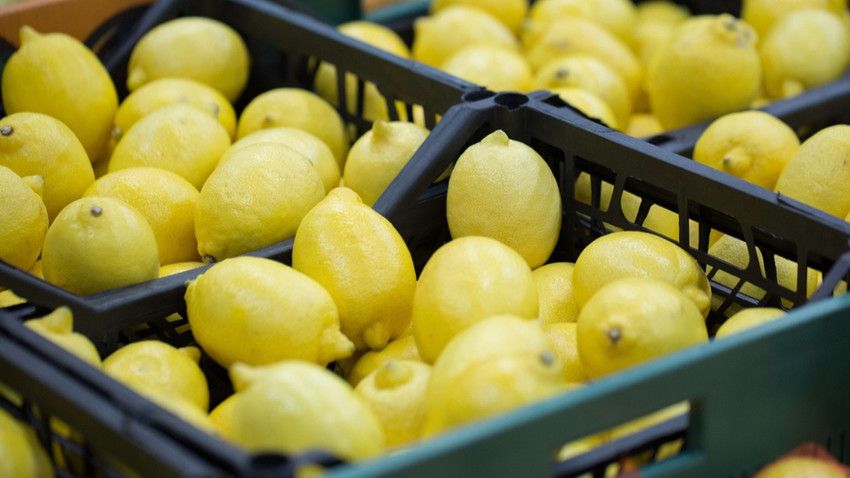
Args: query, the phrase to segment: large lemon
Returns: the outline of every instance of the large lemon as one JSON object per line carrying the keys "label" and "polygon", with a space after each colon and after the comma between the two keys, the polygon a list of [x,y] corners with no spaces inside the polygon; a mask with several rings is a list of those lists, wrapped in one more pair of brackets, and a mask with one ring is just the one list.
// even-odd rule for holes
{"label": "large lemon", "polygon": [[519,32],[522,22],[529,10],[529,0],[435,0],[430,4],[429,11],[433,14],[452,5],[466,5],[476,7],[486,11],[492,15],[508,27],[515,34]]}
{"label": "large lemon", "polygon": [[520,92],[529,92],[532,88],[533,74],[531,66],[525,56],[515,48],[508,48],[501,46],[494,46],[484,43],[479,43],[466,46],[456,51],[446,58],[439,66],[441,70],[470,82],[484,87],[495,92],[509,91]]}
{"label": "large lemon", "polygon": [[715,334],[715,338],[720,338],[738,333],[738,332],[752,328],[767,322],[775,320],[785,315],[787,313],[782,309],[770,307],[752,307],[739,311],[731,316],[720,326]]}
{"label": "large lemon", "polygon": [[801,9],[816,8],[825,10],[837,14],[847,14],[847,0],[742,0],[741,5],[741,18],[753,27],[760,37],[764,37],[771,30],[775,23],[791,12]]}
{"label": "large lemon", "polygon": [[34,429],[20,422],[4,410],[0,408],[0,476],[27,478],[51,478],[55,476],[50,458],[40,444]]}
{"label": "large lemon", "polygon": [[575,298],[573,284],[573,276],[574,264],[563,262],[554,262],[535,268],[532,273],[537,289],[539,301],[539,318],[544,325],[552,323],[567,322],[575,322],[578,316],[579,308]]}
{"label": "large lemon", "polygon": [[40,191],[43,187],[44,178],[37,176],[33,176],[23,179],[7,167],[0,166],[0,190],[4,191],[0,199],[0,259],[20,269],[29,269],[38,259],[49,225],[49,221],[46,208],[40,196]]}

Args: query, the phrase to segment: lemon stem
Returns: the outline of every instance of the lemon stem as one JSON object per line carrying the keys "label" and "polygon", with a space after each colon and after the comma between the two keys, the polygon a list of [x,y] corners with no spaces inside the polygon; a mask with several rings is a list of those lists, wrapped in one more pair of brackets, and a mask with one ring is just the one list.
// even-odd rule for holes
{"label": "lemon stem", "polygon": [[13,132],[14,131],[12,126],[7,126],[0,127],[0,135],[5,136],[10,136]]}
{"label": "lemon stem", "polygon": [[103,212],[101,207],[97,206],[92,206],[91,210],[90,208],[91,215],[95,217],[99,217],[102,213]]}
{"label": "lemon stem", "polygon": [[607,332],[607,336],[610,342],[614,345],[616,345],[622,337],[621,330],[617,327],[611,327]]}
{"label": "lemon stem", "polygon": [[540,360],[544,365],[549,366],[553,365],[555,362],[555,358],[554,354],[550,351],[544,351],[540,356]]}

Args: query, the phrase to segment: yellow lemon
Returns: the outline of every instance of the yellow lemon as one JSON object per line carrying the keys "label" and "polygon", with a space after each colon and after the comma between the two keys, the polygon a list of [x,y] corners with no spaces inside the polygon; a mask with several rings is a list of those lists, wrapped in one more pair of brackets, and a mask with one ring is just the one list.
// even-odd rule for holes
{"label": "yellow lemon", "polygon": [[810,8],[820,8],[836,14],[846,13],[847,5],[847,0],[742,0],[741,5],[741,18],[753,27],[760,37],[764,37],[779,20],[789,13],[799,9]]}
{"label": "yellow lemon", "polygon": [[73,314],[68,306],[60,306],[46,316],[25,321],[24,325],[65,349],[90,364],[99,368],[101,364],[101,358],[94,344],[85,336],[73,331]]}
{"label": "yellow lemon", "polygon": [[562,377],[561,364],[539,322],[510,315],[495,315],[468,327],[452,339],[434,364],[426,392],[427,411],[423,433],[426,437],[475,421],[484,419],[552,396],[564,390],[566,385]]}
{"label": "yellow lemon", "polygon": [[55,476],[51,460],[46,452],[39,442],[34,429],[17,420],[5,410],[0,409],[0,476],[27,478],[51,478]]}
{"label": "yellow lemon", "polygon": [[125,345],[109,355],[103,361],[103,370],[109,375],[132,388],[139,383],[158,389],[164,393],[183,397],[205,412],[209,409],[209,390],[206,378],[199,367],[200,351],[197,347],[188,347],[178,348],[157,340],[144,340]]}
{"label": "yellow lemon", "polygon": [[261,248],[294,237],[301,220],[325,195],[324,187],[318,172],[304,157],[284,144],[265,142],[244,147],[234,153],[213,172],[200,192],[195,213],[195,231],[198,242],[198,251],[205,262],[219,261]]}
{"label": "yellow lemon", "polygon": [[655,115],[648,113],[633,113],[628,119],[626,128],[624,132],[630,136],[640,138],[645,138],[663,133],[664,129]]}
{"label": "yellow lemon", "polygon": [[637,11],[634,3],[629,0],[542,0],[534,3],[531,7],[529,14],[529,19],[534,22],[540,22],[545,23],[566,16],[570,17],[575,16],[584,17],[597,23],[626,43],[631,43],[637,18]]}
{"label": "yellow lemon", "polygon": [[0,291],[0,308],[4,308],[19,304],[26,303],[26,300],[18,296],[10,289],[5,289],[7,290]]}
{"label": "yellow lemon", "polygon": [[620,124],[610,106],[603,100],[595,94],[584,89],[573,87],[557,87],[550,90],[556,94],[563,100],[590,118],[597,119],[610,128],[620,130]]}
{"label": "yellow lemon", "polygon": [[196,261],[185,261],[187,262],[182,262],[166,264],[160,266],[159,275],[160,278],[194,269],[206,265],[202,262]]}
{"label": "yellow lemon", "polygon": [[84,295],[150,280],[158,277],[159,263],[159,254],[155,235],[149,223],[136,209],[117,199],[106,197],[91,196],[76,200],[62,210],[48,230],[42,252],[44,279],[77,294]]}
{"label": "yellow lemon", "polygon": [[219,436],[228,441],[232,440],[232,413],[235,403],[238,399],[240,395],[233,393],[211,410],[208,416],[214,427],[215,433]]}
{"label": "yellow lemon", "polygon": [[743,330],[749,329],[784,316],[786,313],[783,309],[768,307],[753,307],[739,311],[731,316],[720,326],[715,334],[716,339],[735,334]]}
{"label": "yellow lemon", "polygon": [[198,190],[184,178],[172,172],[163,169],[150,167],[137,167],[114,171],[98,179],[85,191],[84,196],[106,196],[122,200],[139,211],[152,227],[157,240],[161,265],[179,262],[200,260],[197,249],[194,227],[195,206],[199,196]]}
{"label": "yellow lemon", "polygon": [[326,100],[312,92],[297,88],[277,88],[263,93],[253,98],[240,115],[237,125],[237,138],[241,138],[260,129],[285,126],[302,129],[316,136],[328,145],[333,153],[341,171],[349,146],[349,141],[345,126],[341,116]]}
{"label": "yellow lemon", "polygon": [[376,456],[385,450],[385,437],[380,423],[373,412],[355,393],[349,384],[328,370],[315,364],[298,361],[283,361],[258,371],[242,364],[236,364],[229,371],[238,395],[231,411],[231,436],[233,442],[249,451],[275,451],[287,454],[295,454],[309,450],[320,449],[348,460],[361,460]]}
{"label": "yellow lemon", "polygon": [[124,382],[125,384],[144,397],[184,421],[207,433],[213,434],[216,428],[205,409],[200,407],[190,399],[181,394],[177,394],[172,391],[150,383],[145,381],[135,381],[133,382]]}
{"label": "yellow lemon", "polygon": [[240,149],[249,145],[262,142],[271,142],[284,144],[304,156],[317,171],[321,177],[326,193],[338,185],[341,174],[339,166],[330,148],[320,139],[314,135],[301,129],[286,127],[273,127],[259,130],[249,134],[234,142],[232,146],[222,154],[219,162],[224,161]]}
{"label": "yellow lemon", "polygon": [[495,239],[477,236],[469,236],[451,240],[436,251],[424,266],[417,283],[413,301],[413,331],[417,347],[423,360],[428,363],[433,363],[450,340],[463,330],[475,323],[497,314],[512,314],[523,318],[532,319],[538,317],[538,301],[536,285],[530,267],[517,252]]}
{"label": "yellow lemon", "polygon": [[10,169],[0,165],[0,190],[4,191],[0,199],[0,259],[16,267],[26,270],[33,266],[40,254],[49,225],[47,210],[41,198],[40,190],[43,190],[44,178],[40,176],[31,176],[23,179]]}
{"label": "yellow lemon", "polygon": [[547,337],[552,343],[553,350],[562,364],[562,375],[565,382],[572,383],[577,383],[584,382],[588,378],[585,372],[578,353],[577,330],[577,322],[557,322],[545,324],[543,328]]}
{"label": "yellow lemon", "polygon": [[773,190],[777,179],[787,163],[799,148],[800,142],[795,132],[781,120],[767,113],[760,111],[745,111],[736,113],[728,113],[715,120],[705,129],[696,142],[693,154],[694,160],[762,187]]}
{"label": "yellow lemon", "polygon": [[519,32],[522,22],[529,10],[529,0],[435,0],[430,4],[429,13],[433,14],[443,9],[453,5],[465,5],[477,7],[488,12],[508,27],[515,34]]}
{"label": "yellow lemon", "polygon": [[383,349],[374,351],[368,351],[359,357],[353,364],[350,369],[345,375],[346,380],[353,386],[357,386],[362,379],[387,362],[391,360],[421,360],[416,344],[414,335],[405,335],[389,342]]}
{"label": "yellow lemon", "polygon": [[791,456],[776,461],[766,466],[754,475],[754,478],[839,478],[846,477],[846,473],[839,467],[823,459],[814,457],[804,456]]}
{"label": "yellow lemon", "polygon": [[850,185],[850,164],[844,161],[845,155],[850,154],[850,125],[833,125],[819,131],[804,141],[785,166],[776,182],[775,192],[787,196],[842,218],[850,212],[850,195],[847,190]]}
{"label": "yellow lemon", "polygon": [[62,33],[41,34],[29,26],[23,26],[20,31],[20,48],[8,59],[2,74],[2,94],[5,111],[10,114],[21,112],[42,113],[53,117],[62,122],[72,130],[83,146],[89,159],[95,163],[106,157],[113,117],[118,105],[117,92],[110,76],[95,54],[79,40]]}
{"label": "yellow lemon", "polygon": [[759,53],[762,62],[764,90],[768,97],[778,99],[791,97],[839,78],[847,69],[850,59],[850,28],[839,16],[829,11],[811,8],[793,11],[780,18],[763,37],[759,43]]}
{"label": "yellow lemon", "polygon": [[496,92],[508,91],[525,92],[532,90],[533,73],[530,64],[523,54],[514,48],[507,48],[500,46],[494,46],[484,43],[478,43],[460,48],[445,59],[439,66],[441,70],[458,77]]}
{"label": "yellow lemon", "polygon": [[231,145],[230,136],[222,125],[212,116],[193,106],[177,103],[157,109],[136,122],[131,129],[127,131],[115,147],[109,162],[108,172],[134,167],[147,166],[165,169],[181,176],[192,184],[195,188],[200,189],[215,168],[221,155]]}
{"label": "yellow lemon", "polygon": [[325,364],[353,354],[353,344],[340,332],[338,311],[329,293],[316,281],[286,265],[267,259],[244,256],[226,260],[215,264],[188,284],[186,292],[187,317],[194,336],[201,348],[216,362],[227,368],[237,361],[259,365],[286,359],[296,359]]}
{"label": "yellow lemon", "polygon": [[373,124],[372,128],[355,141],[347,156],[342,176],[346,186],[358,194],[366,205],[372,206],[423,143],[429,134],[429,130],[413,123],[397,121],[387,122],[378,120]]}
{"label": "yellow lemon", "polygon": [[644,65],[648,65],[656,50],[667,41],[676,27],[690,16],[690,12],[686,6],[667,0],[651,0],[638,3],[636,7],[636,17],[632,39],[632,47]]}
{"label": "yellow lemon", "polygon": [[539,303],[539,318],[544,325],[560,322],[574,322],[577,318],[579,309],[573,292],[573,275],[574,263],[556,262],[543,265],[531,271],[537,288]]}
{"label": "yellow lemon", "polygon": [[131,92],[145,84],[159,78],[172,77],[189,78],[208,85],[219,91],[231,102],[237,101],[247,82],[250,66],[249,52],[242,38],[233,28],[218,20],[204,17],[182,17],[162,23],[150,30],[135,44],[129,60],[127,79],[127,88]]}
{"label": "yellow lemon", "polygon": [[434,14],[417,18],[413,24],[413,40],[411,50],[413,59],[437,68],[454,53],[464,47],[477,43],[487,44],[495,47],[500,46],[517,49],[520,44],[511,29],[485,10],[470,5],[456,4],[442,8]]}
{"label": "yellow lemon", "polygon": [[608,106],[615,117],[618,125],[627,125],[632,109],[632,104],[628,89],[623,79],[610,67],[598,58],[587,55],[578,54],[559,57],[548,62],[535,73],[534,82],[535,89],[549,89],[569,87],[582,89],[594,94]]}
{"label": "yellow lemon", "polygon": [[527,145],[511,139],[501,130],[497,130],[464,151],[457,160],[449,179],[446,201],[446,216],[452,239],[467,236],[484,236],[493,238],[513,248],[524,258],[532,269],[546,262],[554,249],[560,234],[562,214],[559,187],[552,171],[540,155]]}
{"label": "yellow lemon", "polygon": [[402,360],[389,360],[359,382],[354,391],[372,410],[382,426],[387,447],[396,447],[409,444],[420,438],[426,414],[426,390],[432,367],[420,361]]}
{"label": "yellow lemon", "polygon": [[235,137],[236,123],[236,114],[232,105],[219,91],[208,85],[188,78],[169,78],[157,79],[145,84],[132,92],[119,104],[114,120],[114,125],[112,131],[112,140],[117,143],[126,131],[141,118],[161,107],[176,103],[189,104],[209,113],[222,124],[232,139]]}
{"label": "yellow lemon", "polygon": [[0,165],[10,168],[21,177],[32,176],[40,176],[44,178],[42,196],[48,215],[52,221],[63,207],[74,200],[80,198],[85,190],[95,179],[91,163],[83,146],[70,129],[60,121],[46,114],[23,112],[9,115],[0,120]]}
{"label": "yellow lemon", "polygon": [[647,69],[646,86],[651,110],[666,129],[672,129],[709,119],[731,112],[748,108],[758,95],[762,76],[760,59],[756,47],[757,36],[751,27],[742,21],[728,14],[693,17],[679,25],[668,41],[658,49]]}
{"label": "yellow lemon", "polygon": [[708,340],[708,334],[703,316],[691,300],[666,281],[644,277],[627,277],[610,282],[598,290],[582,307],[577,323],[577,335],[579,356],[588,377],[593,378],[612,373]]}
{"label": "yellow lemon", "polygon": [[355,345],[356,349],[381,349],[391,340],[401,335],[409,325],[416,279],[412,256],[401,236],[388,220],[363,203],[354,191],[345,187],[337,187],[306,214],[296,233],[292,249],[292,267],[319,282],[330,293],[339,310],[341,330]]}
{"label": "yellow lemon", "polygon": [[621,278],[628,277],[651,278],[662,280],[670,284],[691,301],[703,317],[707,316],[710,307],[711,289],[705,273],[693,257],[676,244],[651,233],[636,231],[623,231],[606,234],[592,241],[579,255],[575,263],[573,275],[574,293],[581,311],[597,292],[607,284]]}

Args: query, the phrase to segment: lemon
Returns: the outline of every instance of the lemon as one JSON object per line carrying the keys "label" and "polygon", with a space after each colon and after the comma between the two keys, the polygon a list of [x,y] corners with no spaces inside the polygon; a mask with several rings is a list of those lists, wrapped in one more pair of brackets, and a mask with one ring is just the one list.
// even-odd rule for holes
{"label": "lemon", "polygon": [[603,100],[595,94],[584,89],[573,87],[558,87],[550,89],[553,93],[557,94],[560,98],[585,115],[591,118],[596,119],[610,128],[618,130],[622,128],[610,106]]}
{"label": "lemon", "polygon": [[342,176],[345,186],[357,193],[366,205],[372,206],[423,143],[429,134],[429,130],[413,123],[397,121],[389,122],[378,120],[373,124],[372,128],[355,141],[347,156]]}
{"label": "lemon", "polygon": [[201,260],[198,254],[194,228],[195,207],[199,196],[198,190],[184,178],[172,172],[163,169],[150,167],[136,167],[111,172],[98,179],[85,191],[84,196],[103,196],[116,198],[125,202],[139,211],[152,227],[157,242],[161,265],[179,262]]}
{"label": "lemon", "polygon": [[839,78],[847,69],[850,59],[850,30],[847,23],[831,11],[816,9],[801,9],[788,13],[776,22],[760,41],[758,50],[762,62],[764,90],[768,97],[778,99],[790,97]]}
{"label": "lemon", "polygon": [[819,8],[837,14],[846,13],[847,5],[847,0],[742,0],[741,5],[741,18],[753,27],[760,37],[764,37],[771,30],[775,23],[789,13],[799,9],[810,8]]}
{"label": "lemon", "polygon": [[157,277],[159,268],[159,254],[155,235],[149,223],[137,210],[120,200],[107,197],[91,196],[76,200],[62,210],[48,230],[42,252],[42,263],[45,280],[77,294],[84,295],[146,281]]}
{"label": "lemon", "polygon": [[520,45],[512,30],[486,10],[468,5],[456,4],[442,8],[433,14],[415,19],[413,25],[413,40],[411,48],[412,57],[421,62],[437,68],[454,53],[464,47],[478,43],[517,49]]}
{"label": "lemon", "polygon": [[725,337],[779,318],[787,313],[781,309],[769,307],[752,307],[740,311],[734,314],[725,321],[720,327],[715,334],[716,338]]}
{"label": "lemon", "polygon": [[406,43],[396,31],[382,24],[370,21],[362,20],[353,20],[338,25],[337,28],[339,32],[356,39],[403,58],[408,58],[410,55],[410,50]]}
{"label": "lemon", "polygon": [[425,401],[427,384],[431,374],[431,366],[420,361],[402,360],[389,360],[367,376],[353,390],[372,410],[382,426],[388,448],[406,445],[419,439],[425,419],[426,409]]}
{"label": "lemon", "polygon": [[392,339],[401,335],[410,323],[416,276],[411,254],[401,236],[388,220],[363,203],[354,191],[345,187],[337,187],[305,215],[297,230],[292,248],[292,267],[314,279],[330,293],[339,310],[341,330],[354,344],[357,350],[368,348],[374,350],[382,349]]}
{"label": "lemon", "polygon": [[439,66],[441,70],[470,82],[484,87],[495,92],[511,91],[518,92],[526,92],[532,89],[533,74],[530,64],[523,54],[516,49],[490,45],[485,43],[478,43],[460,48],[445,59]]}
{"label": "lemon", "polygon": [[749,107],[759,94],[762,73],[760,60],[756,46],[757,36],[751,27],[742,21],[728,14],[692,17],[679,25],[665,44],[659,47],[647,69],[646,86],[651,110],[666,129],[673,129]]}
{"label": "lemon", "polygon": [[434,364],[426,392],[427,411],[423,433],[426,437],[475,421],[503,413],[557,394],[565,389],[560,363],[539,323],[510,315],[495,315],[468,327],[453,338]]}
{"label": "lemon", "polygon": [[213,425],[216,434],[224,439],[228,441],[232,440],[232,413],[235,403],[238,399],[240,395],[233,393],[211,410],[208,416]]}
{"label": "lemon", "polygon": [[645,138],[663,133],[664,129],[655,115],[648,113],[633,113],[629,118],[624,132],[630,136],[640,138]]}
{"label": "lemon", "polygon": [[844,159],[845,155],[850,154],[850,125],[835,125],[822,129],[804,141],[785,166],[776,182],[775,191],[782,195],[787,196],[844,219],[850,211],[850,195],[848,189],[850,178],[850,166]]}
{"label": "lemon", "polygon": [[594,378],[624,369],[638,364],[708,340],[708,334],[703,316],[691,300],[666,281],[644,277],[626,277],[608,283],[598,290],[582,307],[577,323],[577,337],[580,360],[588,377]]}
{"label": "lemon", "polygon": [[223,153],[219,162],[224,161],[241,148],[260,142],[272,142],[281,143],[291,148],[306,158],[319,174],[326,192],[339,185],[341,173],[339,166],[331,150],[321,139],[310,133],[300,129],[288,127],[273,127],[259,130],[245,136],[237,141]]}
{"label": "lemon", "polygon": [[28,269],[38,260],[49,224],[47,210],[41,198],[40,192],[43,188],[44,178],[40,176],[31,176],[23,179],[7,167],[0,166],[0,190],[4,191],[0,199],[0,259],[20,269]]}
{"label": "lemon", "polygon": [[766,466],[754,475],[754,478],[841,478],[847,475],[840,467],[821,458],[806,456],[791,456],[780,459]]}
{"label": "lemon", "polygon": [[346,380],[355,388],[363,378],[379,368],[387,362],[391,360],[399,360],[403,361],[416,360],[421,360],[416,344],[414,335],[410,334],[395,339],[389,342],[386,347],[378,351],[368,351],[361,355],[353,364],[350,369],[345,375]]}
{"label": "lemon", "polygon": [[560,322],[574,322],[577,318],[579,309],[574,296],[573,285],[573,274],[574,264],[565,262],[555,262],[540,266],[532,271],[536,286],[539,300],[539,318],[544,325]]}
{"label": "lemon", "polygon": [[200,192],[195,213],[195,231],[198,242],[198,251],[205,262],[219,261],[261,248],[294,237],[301,220],[326,194],[319,174],[305,158],[294,150],[280,143],[265,142],[244,147],[234,153],[213,172]]}
{"label": "lemon", "polygon": [[209,417],[205,409],[200,407],[190,399],[180,394],[176,394],[171,391],[145,381],[135,381],[124,383],[144,397],[184,421],[207,433],[211,434],[215,432],[215,425]]}
{"label": "lemon", "polygon": [[235,102],[245,87],[249,76],[250,62],[249,51],[237,31],[222,22],[211,18],[199,17],[182,17],[162,23],[145,33],[135,45],[130,55],[127,78],[127,89],[132,92],[147,83],[159,78],[171,77],[188,78],[208,85],[219,91],[231,102]]}
{"label": "lemon", "polygon": [[26,320],[24,325],[77,356],[84,361],[99,368],[101,364],[101,358],[94,344],[85,336],[73,331],[73,314],[68,306],[60,306],[47,315],[42,317]]}
{"label": "lemon", "polygon": [[578,88],[594,94],[608,106],[615,117],[617,125],[627,125],[632,110],[632,106],[628,88],[623,79],[610,67],[598,58],[582,54],[575,54],[555,58],[544,65],[535,73],[534,84],[535,89]]}
{"label": "lemon", "polygon": [[5,410],[0,409],[0,476],[27,478],[51,478],[55,476],[50,458],[40,444],[34,429],[17,420]]}
{"label": "lemon", "polygon": [[136,122],[124,135],[115,147],[109,162],[108,173],[132,167],[150,166],[168,170],[181,176],[192,184],[195,188],[200,189],[215,168],[221,155],[231,144],[230,137],[226,130],[214,117],[195,107],[185,104],[176,103],[157,109]]}
{"label": "lemon", "polygon": [[239,363],[230,369],[230,374],[238,395],[231,411],[231,429],[233,442],[250,451],[276,452],[294,454],[314,449],[321,449],[347,460],[361,460],[376,456],[385,450],[385,438],[380,423],[371,410],[355,393],[349,384],[328,370],[317,365],[299,361],[283,361],[259,371]]}
{"label": "lemon", "polygon": [[557,182],[550,168],[540,155],[524,143],[512,140],[501,130],[497,130],[464,151],[457,160],[449,179],[446,201],[446,213],[449,229],[453,238],[468,236],[484,236],[494,238],[516,250],[527,262],[532,269],[546,262],[553,251],[559,237],[561,224],[561,198]]}
{"label": "lemon", "polygon": [[577,326],[576,322],[552,322],[544,325],[543,329],[547,337],[552,343],[553,350],[562,364],[562,375],[565,382],[572,383],[579,383],[587,380],[587,376],[585,372],[578,353],[577,330]]}
{"label": "lemon", "polygon": [[285,126],[302,129],[316,136],[328,145],[333,153],[340,170],[342,170],[349,146],[348,134],[341,116],[326,100],[312,92],[297,88],[277,88],[265,92],[253,98],[240,115],[237,125],[237,138],[241,138],[260,129]]}
{"label": "lemon", "polygon": [[521,25],[529,10],[529,0],[435,0],[430,4],[429,11],[432,15],[444,9],[453,5],[464,5],[476,7],[486,11],[495,17],[516,34],[520,31]]}
{"label": "lemon", "polygon": [[426,263],[420,274],[413,300],[413,331],[418,351],[425,362],[433,363],[452,338],[469,326],[496,314],[510,314],[529,319],[538,317],[538,301],[536,285],[531,270],[526,262],[517,252],[495,239],[477,236],[469,236],[452,240],[440,247]]}
{"label": "lemon", "polygon": [[235,135],[236,125],[236,114],[232,105],[219,91],[208,85],[188,78],[160,78],[147,83],[130,93],[119,105],[114,120],[114,125],[111,133],[113,142],[119,141],[125,132],[141,118],[161,107],[176,103],[192,105],[210,114],[220,122],[232,139]]}
{"label": "lemon", "polygon": [[746,111],[735,113],[728,113],[715,120],[705,129],[696,142],[693,155],[693,160],[773,191],[777,179],[787,163],[799,148],[800,142],[795,132],[781,120],[763,111]]}
{"label": "lemon", "polygon": [[196,261],[187,261],[185,262],[171,263],[169,264],[161,265],[159,271],[159,278],[164,277],[194,269],[206,265],[202,262]]}
{"label": "lemon", "polygon": [[577,16],[589,19],[600,25],[626,43],[631,43],[637,19],[637,10],[634,3],[629,0],[542,0],[534,3],[529,12],[529,19],[534,22],[549,22],[566,16],[570,17]]}
{"label": "lemon", "polygon": [[194,336],[201,348],[216,362],[227,368],[238,361],[256,365],[287,359],[296,359],[325,364],[353,354],[353,344],[340,332],[338,311],[329,293],[316,281],[286,265],[268,259],[245,256],[229,259],[215,264],[188,284],[186,292],[187,317]]}
{"label": "lemon", "polygon": [[93,164],[106,157],[112,121],[118,105],[117,92],[110,76],[95,54],[79,40],[62,33],[41,34],[29,26],[23,26],[20,31],[20,48],[8,59],[2,74],[2,95],[5,111],[9,114],[24,112],[42,113],[53,117],[67,125],[80,141]]}
{"label": "lemon", "polygon": [[697,308],[704,318],[710,309],[711,289],[705,273],[693,257],[676,244],[651,233],[638,231],[622,231],[607,234],[592,241],[579,255],[575,263],[573,275],[573,288],[575,297],[581,310],[603,286],[618,279],[627,277],[652,278],[665,281],[685,295]]}
{"label": "lemon", "polygon": [[4,308],[28,302],[22,298],[17,295],[10,289],[5,289],[7,290],[0,291],[0,308]]}
{"label": "lemon", "polygon": [[42,198],[51,222],[63,207],[74,200],[80,198],[85,190],[95,179],[91,163],[83,146],[70,129],[63,122],[44,114],[23,112],[9,115],[0,120],[0,165],[10,168],[21,177],[41,175],[44,179]]}
{"label": "lemon", "polygon": [[188,347],[178,348],[157,340],[144,340],[125,345],[109,355],[103,361],[103,370],[110,376],[132,388],[139,383],[158,389],[164,393],[183,397],[205,412],[209,409],[209,390],[206,378],[199,367],[200,351],[197,347]]}
{"label": "lemon", "polygon": [[637,3],[636,8],[636,17],[632,39],[632,47],[644,65],[648,65],[658,48],[668,40],[675,28],[689,17],[690,13],[687,7],[668,0],[653,0]]}

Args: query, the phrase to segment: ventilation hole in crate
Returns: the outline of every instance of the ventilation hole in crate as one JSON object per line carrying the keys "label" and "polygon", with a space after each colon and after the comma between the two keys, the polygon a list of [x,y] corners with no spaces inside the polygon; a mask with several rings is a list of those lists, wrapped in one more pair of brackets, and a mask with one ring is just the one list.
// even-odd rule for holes
{"label": "ventilation hole in crate", "polygon": [[527,95],[516,93],[500,93],[495,96],[494,101],[497,104],[505,107],[509,110],[514,110],[519,108],[528,103],[529,99]]}

